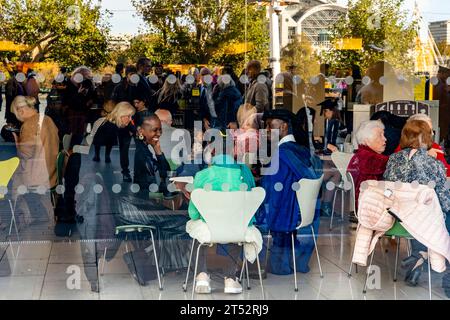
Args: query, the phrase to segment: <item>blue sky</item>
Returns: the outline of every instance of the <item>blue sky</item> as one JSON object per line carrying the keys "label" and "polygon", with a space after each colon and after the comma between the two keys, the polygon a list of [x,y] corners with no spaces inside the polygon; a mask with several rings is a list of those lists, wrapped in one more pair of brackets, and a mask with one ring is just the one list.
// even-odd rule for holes
{"label": "blue sky", "polygon": [[[131,34],[137,34],[140,28],[146,27],[145,26],[141,18],[137,16],[133,6],[130,0],[102,0],[102,7],[110,10],[113,14],[110,20],[112,27],[112,34],[120,34],[124,33]],[[422,13],[424,20],[428,22],[442,20],[450,20],[450,0],[416,0]],[[405,10],[412,11],[414,4],[414,0],[406,0],[405,5]],[[342,4],[346,4],[348,0],[338,0],[338,3]]]}

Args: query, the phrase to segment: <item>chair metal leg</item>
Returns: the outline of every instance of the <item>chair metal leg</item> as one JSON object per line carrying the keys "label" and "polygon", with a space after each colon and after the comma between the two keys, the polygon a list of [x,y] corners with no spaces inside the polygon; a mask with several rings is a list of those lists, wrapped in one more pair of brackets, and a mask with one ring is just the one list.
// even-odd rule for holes
{"label": "chair metal leg", "polygon": [[242,265],[240,274],[239,278],[239,282],[242,283],[242,278],[244,273],[245,265],[245,260],[246,262],[244,249],[243,247],[242,252],[243,257],[242,261]]}
{"label": "chair metal leg", "polygon": [[372,252],[369,265],[366,271],[366,275],[364,284],[363,293],[364,294],[366,294],[367,290],[367,282],[369,274],[370,273],[372,264],[375,251],[375,248]]}
{"label": "chair metal leg", "polygon": [[[352,258],[353,260],[353,255],[354,247],[353,247],[351,252],[352,252],[351,260],[350,262],[350,266],[348,274],[348,277],[351,277],[352,273],[353,265]],[[359,223],[357,227],[356,234],[357,234],[359,230]],[[359,266],[355,265],[356,274],[358,272],[357,269],[358,271],[357,267]]]}
{"label": "chair metal leg", "polygon": [[251,289],[250,284],[249,272],[248,267],[248,262],[246,258],[245,261],[245,267],[247,279],[247,290],[250,290]]}
{"label": "chair metal leg", "polygon": [[156,250],[156,245],[155,245],[153,233],[151,229],[150,230],[149,228],[152,241],[154,256],[156,267],[158,279],[159,285],[159,290],[163,290],[159,268],[159,265]]}
{"label": "chair metal leg", "polygon": [[428,279],[429,295],[429,300],[432,300],[432,295],[431,278],[431,268],[430,255],[430,251],[428,248]]}
{"label": "chair metal leg", "polygon": [[[191,249],[190,256],[188,264],[187,272],[185,281],[183,285],[183,291],[186,292],[187,290],[188,276],[189,278],[190,269],[192,258],[193,253],[195,244],[195,239],[193,239]],[[195,278],[195,275],[194,276]]]}
{"label": "chair metal leg", "polygon": [[[262,293],[263,299],[265,298],[264,294],[264,290],[262,278],[261,269],[259,258],[259,254],[257,252],[256,256],[257,264],[258,267],[259,277]],[[257,249],[255,244],[256,253],[257,251]]]}
{"label": "chair metal leg", "polygon": [[266,248],[265,265],[266,266],[268,265],[269,253],[270,249],[269,251],[270,245],[270,240],[272,237],[270,233],[270,231],[269,229],[268,235]]}
{"label": "chair metal leg", "polygon": [[396,256],[395,259],[394,276],[393,281],[396,282],[397,280],[398,267],[398,263],[400,248],[400,242],[401,238],[397,238]]}
{"label": "chair metal leg", "polygon": [[195,260],[194,275],[193,281],[192,294],[191,298],[192,300],[194,299],[194,295],[196,282],[197,270],[198,266],[198,262],[200,250],[203,244],[201,243],[200,242],[197,248],[196,261]]}
{"label": "chair metal leg", "polygon": [[11,219],[9,231],[9,235],[10,237],[12,230],[12,226],[14,222],[14,224],[15,229],[17,238],[19,239],[19,235],[16,221],[15,216],[15,210],[17,202],[17,198],[14,202],[14,206],[12,205],[12,201],[10,200],[8,200],[9,203],[12,216]]}
{"label": "chair metal leg", "polygon": [[335,204],[336,198],[337,188],[334,193],[333,200],[332,210],[330,224],[329,230],[331,231],[332,230],[332,226],[333,220],[335,209]]}
{"label": "chair metal leg", "polygon": [[297,293],[298,289],[297,279],[296,268],[296,264],[295,247],[294,236],[294,232],[291,233],[292,247],[292,256],[293,260],[294,274],[295,290]]}
{"label": "chair metal leg", "polygon": [[323,274],[321,266],[320,258],[318,250],[317,241],[316,241],[314,229],[312,225],[311,226],[312,234],[315,247],[316,254],[319,267],[320,275],[321,278],[323,278]]}
{"label": "chair metal leg", "polygon": [[128,233],[126,233],[125,236],[125,245],[126,253],[130,252],[129,251],[128,246]]}
{"label": "chair metal leg", "polygon": [[102,261],[101,275],[104,275],[104,270],[106,262],[106,257],[107,247],[105,247],[105,248]]}
{"label": "chair metal leg", "polygon": [[352,263],[351,261],[350,266],[348,273],[348,277],[351,277],[352,276],[353,262]]}

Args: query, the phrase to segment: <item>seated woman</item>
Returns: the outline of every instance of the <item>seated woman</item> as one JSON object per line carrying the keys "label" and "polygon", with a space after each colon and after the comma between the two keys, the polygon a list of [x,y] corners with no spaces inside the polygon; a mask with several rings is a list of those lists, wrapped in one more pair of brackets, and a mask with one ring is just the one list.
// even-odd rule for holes
{"label": "seated woman", "polygon": [[308,132],[308,141],[309,147],[312,153],[315,152],[316,146],[315,148],[314,141],[315,140],[314,133],[314,129],[316,112],[314,108],[308,107],[303,107],[296,113],[297,120],[302,129],[306,132]]}
{"label": "seated woman", "polygon": [[[323,140],[323,150],[324,154],[329,154],[338,151],[337,142],[339,131],[342,125],[339,112],[337,108],[337,101],[335,100],[328,99],[321,103],[321,116],[323,112],[325,120],[324,128],[325,128]],[[335,185],[339,184],[341,180],[341,175],[332,160],[325,160],[323,163],[323,169],[324,175],[322,193],[322,204],[321,208],[323,216],[331,216],[332,207],[331,203],[335,192],[334,188],[327,187],[331,181]]]}
{"label": "seated woman", "polygon": [[[138,124],[134,170],[134,182],[140,187],[138,192],[120,198],[121,212],[120,219],[123,224],[134,224],[151,225],[156,227],[157,250],[160,266],[168,270],[178,270],[187,267],[189,261],[190,245],[189,236],[184,229],[188,220],[187,212],[173,211],[168,210],[169,205],[165,206],[164,201],[160,203],[149,197],[150,193],[161,192],[167,197],[174,194],[167,191],[166,177],[170,167],[160,147],[159,138],[162,132],[160,119],[153,114],[142,117],[142,123]],[[151,254],[148,259],[152,259]]]}
{"label": "seated woman", "polygon": [[[216,191],[222,191],[223,184],[227,185],[229,191],[239,191],[243,183],[247,184],[248,191],[255,187],[255,182],[251,172],[246,165],[236,163],[231,155],[226,155],[216,149],[216,153],[212,159],[211,166],[197,173],[194,180],[194,189],[203,188],[207,185],[211,185],[211,190]],[[228,245],[226,250],[232,259],[225,269],[225,293],[238,293],[242,292],[242,288],[238,281],[234,280],[237,269],[236,261],[240,260],[241,248],[237,245]],[[206,254],[205,249],[203,249],[199,267],[200,272],[197,276],[197,282],[195,290],[198,293],[211,293],[210,277],[206,272]],[[203,219],[198,210],[192,202],[190,202],[188,211],[191,219],[186,226],[186,230],[191,233],[199,225],[195,222]]]}
{"label": "seated woman", "polygon": [[341,120],[340,114],[336,100],[327,99],[318,105],[321,105],[321,115],[323,114],[325,120],[324,127],[323,150],[326,152],[334,152],[338,150],[337,143],[339,131],[343,128],[343,124]]}
{"label": "seated woman", "polygon": [[161,121],[155,114],[142,116],[141,123],[136,123],[137,127],[137,132],[136,147],[134,163],[134,183],[138,184],[141,192],[148,195],[149,190],[154,193],[161,191],[166,198],[172,198],[174,195],[167,190],[167,181],[168,171],[170,171],[170,166],[165,156],[162,152],[159,139],[162,133]]}
{"label": "seated woman", "polygon": [[[449,171],[450,166],[447,162],[444,156],[444,152],[442,150],[440,145],[435,142],[433,142],[433,143],[430,150],[428,150],[428,154],[444,164],[446,171],[447,177],[450,177],[450,169]],[[430,127],[433,132],[433,127],[431,118],[428,116],[424,114],[416,114],[410,117],[409,117],[407,121],[418,120],[425,121]],[[395,152],[400,152],[401,148],[399,144],[395,150]]]}
{"label": "seated woman", "polygon": [[382,122],[384,126],[384,134],[386,138],[386,147],[383,153],[384,155],[389,156],[393,153],[396,152],[395,149],[399,144],[401,135],[402,128],[403,128],[406,122],[405,118],[393,114],[387,111],[378,111],[371,116],[370,120],[378,120]]}
{"label": "seated woman", "polygon": [[347,170],[353,176],[355,191],[355,211],[358,207],[358,199],[360,191],[360,186],[363,181],[370,180],[382,180],[388,160],[388,156],[383,155],[386,145],[386,139],[384,136],[384,126],[381,121],[371,120],[361,123],[356,133],[356,139],[358,143],[358,149],[350,161]]}
{"label": "seated woman", "polygon": [[239,128],[234,132],[235,140],[235,158],[240,162],[250,165],[255,163],[258,150],[259,139],[256,108],[250,104],[244,104],[239,107],[236,117],[238,122]]}
{"label": "seated woman", "polygon": [[37,189],[34,191],[30,191],[24,195],[28,208],[24,212],[25,223],[29,224],[32,220],[31,213],[49,213],[51,207],[50,198],[39,194],[39,189],[46,191],[56,186],[57,182],[57,177],[56,160],[59,149],[59,143],[58,130],[51,118],[45,115],[41,117],[35,108],[36,99],[32,97],[18,96],[13,101],[11,107],[13,113],[22,124],[19,135],[13,132],[17,150],[17,154],[20,159],[20,164],[13,178],[13,187],[14,197],[16,198],[18,194],[17,188],[22,185],[30,189]]}
{"label": "seated woman", "polygon": [[[427,153],[432,148],[432,132],[430,126],[424,121],[416,120],[412,120],[407,122],[402,131],[400,143],[401,151],[390,156],[384,175],[384,179],[390,181],[400,181],[406,183],[411,183],[416,180],[419,184],[427,185],[432,182],[443,212],[447,214],[447,220],[450,209],[450,190],[445,186],[446,180],[446,175],[445,168],[442,162],[438,161]],[[416,240],[412,240],[412,255],[404,260],[402,264],[409,267],[405,280],[409,286],[416,286],[420,276],[423,264],[427,257],[427,248]]]}
{"label": "seated woman", "polygon": [[95,148],[95,155],[92,161],[99,162],[100,160],[100,150],[101,146],[105,146],[105,162],[110,164],[111,160],[110,155],[113,146],[118,145],[118,136],[120,128],[124,128],[128,126],[135,112],[135,110],[132,105],[127,102],[119,102],[114,108],[105,118],[98,119],[94,125],[93,132],[94,137],[92,143]]}

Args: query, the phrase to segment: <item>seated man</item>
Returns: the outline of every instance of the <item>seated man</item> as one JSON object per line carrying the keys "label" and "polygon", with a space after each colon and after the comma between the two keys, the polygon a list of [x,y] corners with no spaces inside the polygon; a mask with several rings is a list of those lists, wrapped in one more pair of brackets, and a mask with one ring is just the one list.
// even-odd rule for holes
{"label": "seated man", "polygon": [[[303,178],[312,179],[318,179],[322,174],[322,167],[319,159],[315,155],[311,155],[306,132],[304,132],[306,139],[302,139],[304,146],[297,143],[292,133],[294,116],[291,112],[282,109],[265,111],[264,118],[268,131],[278,130],[280,139],[277,150],[272,156],[271,165],[277,160],[279,165],[276,173],[262,176],[262,185],[266,191],[266,196],[264,204],[260,209],[258,216],[259,223],[264,220],[273,237],[273,245],[270,260],[270,269],[273,274],[293,274],[292,259],[291,234],[300,222],[299,207],[296,194],[293,190],[293,184]],[[311,237],[305,237],[301,244],[295,238],[296,258],[297,270],[305,273],[309,271],[308,263],[314,248],[314,243]],[[317,235],[319,224],[320,201],[318,201],[313,226]],[[301,234],[312,234],[310,227],[299,230]]]}
{"label": "seated man", "polygon": [[160,143],[162,151],[166,156],[169,161],[176,165],[180,165],[182,161],[187,160],[187,158],[190,153],[191,139],[189,131],[185,129],[176,128],[172,127],[172,116],[170,111],[163,109],[159,109],[155,111],[155,113],[161,121],[162,127],[162,133],[160,139]]}
{"label": "seated man", "polygon": [[[228,191],[239,191],[242,184],[245,183],[250,191],[255,186],[255,182],[250,170],[246,165],[235,163],[233,156],[221,154],[218,153],[216,148],[216,153],[212,160],[212,166],[197,173],[194,180],[194,189],[202,188],[209,184],[212,191],[222,191],[223,184],[228,184]],[[225,293],[242,293],[242,288],[238,281],[233,280],[237,270],[235,261],[239,260],[241,249],[238,245],[227,245],[225,249],[232,259],[225,271],[226,275],[225,280]],[[197,276],[197,281],[195,291],[197,293],[211,293],[210,278],[206,272],[206,254],[205,249],[201,251],[201,255],[199,268],[200,272]],[[203,219],[194,204],[190,201],[188,211],[191,219],[186,226],[186,229],[189,233],[192,226],[196,225],[192,222]]]}

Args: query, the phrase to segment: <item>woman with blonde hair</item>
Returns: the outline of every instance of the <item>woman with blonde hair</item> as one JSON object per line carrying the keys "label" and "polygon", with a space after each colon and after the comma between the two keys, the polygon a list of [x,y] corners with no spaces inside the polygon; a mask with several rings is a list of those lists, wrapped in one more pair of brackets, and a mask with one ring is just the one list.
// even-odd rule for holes
{"label": "woman with blonde hair", "polygon": [[172,115],[177,111],[179,106],[178,102],[182,97],[182,88],[179,79],[173,75],[169,75],[166,79],[161,89],[156,93],[157,97],[157,104],[159,109],[165,109],[170,111]]}
{"label": "woman with blonde hair", "polygon": [[[13,189],[16,193],[18,187],[24,185],[25,187],[44,191],[56,186],[57,180],[56,160],[59,149],[59,143],[58,130],[51,118],[45,115],[40,116],[35,108],[36,100],[34,97],[24,96],[18,96],[12,101],[11,110],[19,121],[22,123],[19,134],[13,133],[17,150],[17,154],[20,160],[20,164],[13,181]],[[46,212],[49,207],[50,198],[40,197],[37,193],[30,192],[24,196],[27,203],[33,205],[33,212]],[[25,222],[31,222],[31,210],[27,210],[30,212],[25,213]]]}
{"label": "woman with blonde hair", "polygon": [[107,116],[96,121],[94,125],[93,132],[91,133],[94,137],[93,140],[93,144],[95,148],[95,155],[92,161],[99,162],[100,160],[100,147],[105,145],[105,163],[111,163],[110,154],[113,146],[118,145],[118,133],[119,129],[128,126],[132,119],[132,116],[136,113],[134,108],[129,102],[119,102]]}
{"label": "woman with blonde hair", "polygon": [[257,109],[252,104],[247,103],[241,105],[238,110],[236,116],[239,127],[239,129],[235,131],[235,157],[239,162],[243,162],[250,166],[254,164],[256,158],[258,147],[259,142],[257,116]]}

